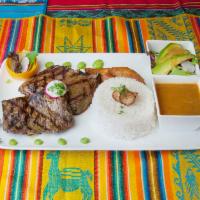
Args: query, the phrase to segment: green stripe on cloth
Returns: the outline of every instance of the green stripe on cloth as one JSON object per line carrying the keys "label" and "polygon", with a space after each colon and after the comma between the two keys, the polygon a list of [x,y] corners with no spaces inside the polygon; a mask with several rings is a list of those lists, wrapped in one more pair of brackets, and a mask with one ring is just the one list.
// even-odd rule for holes
{"label": "green stripe on cloth", "polygon": [[115,52],[114,38],[113,33],[112,19],[110,18],[109,18],[105,20],[105,25],[106,37],[107,51],[111,53],[111,52]]}
{"label": "green stripe on cloth", "polygon": [[36,19],[36,30],[34,36],[34,43],[33,50],[37,52],[39,52],[40,47],[41,43],[41,40],[40,42],[42,34],[40,33],[42,32],[43,18],[44,17],[40,16]]}
{"label": "green stripe on cloth", "polygon": [[14,171],[13,184],[12,182],[11,199],[14,200],[19,200],[21,199],[22,191],[22,186],[23,182],[25,161],[26,155],[26,151],[16,151],[15,160]]}
{"label": "green stripe on cloth", "polygon": [[111,155],[112,155],[112,171],[113,169],[112,174],[113,182],[112,180],[113,186],[113,194],[114,200],[123,200],[125,199],[124,194],[123,176],[122,157],[122,152],[118,151],[113,151]]}

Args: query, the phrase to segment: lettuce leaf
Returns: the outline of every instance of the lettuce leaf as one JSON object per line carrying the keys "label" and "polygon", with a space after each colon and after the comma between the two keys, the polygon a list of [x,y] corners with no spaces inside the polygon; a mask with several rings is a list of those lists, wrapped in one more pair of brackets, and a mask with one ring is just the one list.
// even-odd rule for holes
{"label": "lettuce leaf", "polygon": [[26,56],[29,60],[29,64],[32,65],[33,65],[38,54],[37,52],[33,51],[34,52],[30,52],[26,54]]}

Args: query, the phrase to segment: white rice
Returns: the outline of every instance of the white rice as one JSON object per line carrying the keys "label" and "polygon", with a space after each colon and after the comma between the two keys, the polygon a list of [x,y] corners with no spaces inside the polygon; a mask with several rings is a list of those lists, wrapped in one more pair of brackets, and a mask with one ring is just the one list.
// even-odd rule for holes
{"label": "white rice", "polygon": [[[93,129],[105,135],[111,136],[115,138],[127,139],[127,140],[142,136],[148,134],[152,129],[155,125],[156,120],[155,109],[155,105],[153,95],[150,89],[145,85],[131,78],[126,78],[118,77],[116,78],[112,78],[105,81],[98,87],[94,95],[92,103],[89,110],[91,119],[90,121]],[[122,104],[115,101],[112,97],[112,87],[119,87],[120,84],[125,85],[129,90],[134,92],[138,92],[138,95],[133,105],[127,106],[123,106],[124,113],[119,114]]]}

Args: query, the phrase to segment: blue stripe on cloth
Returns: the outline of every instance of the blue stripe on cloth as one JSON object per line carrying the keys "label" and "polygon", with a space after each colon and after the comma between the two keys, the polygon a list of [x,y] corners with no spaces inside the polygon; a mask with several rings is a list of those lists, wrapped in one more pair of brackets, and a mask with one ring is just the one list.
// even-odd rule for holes
{"label": "blue stripe on cloth", "polygon": [[147,160],[146,154],[143,150],[141,153],[140,151],[140,155],[142,167],[142,176],[143,188],[145,200],[150,200],[150,196],[149,185],[148,173]]}
{"label": "blue stripe on cloth", "polygon": [[46,12],[46,3],[41,3],[37,4],[27,4],[23,5],[19,4],[11,4],[5,5],[7,4],[1,4],[0,7],[0,18],[22,18],[27,17],[34,16],[47,13]]}
{"label": "blue stripe on cloth", "polygon": [[5,55],[6,58],[8,54],[9,53],[11,48],[10,47],[12,43],[12,39],[14,34],[16,25],[14,24],[16,24],[16,20],[13,20],[12,19],[10,32],[7,45]]}
{"label": "blue stripe on cloth", "polygon": [[138,33],[140,46],[143,54],[144,53],[145,53],[144,43],[141,30],[139,21],[136,21],[136,25]]}
{"label": "blue stripe on cloth", "polygon": [[163,164],[162,159],[161,152],[156,152],[157,161],[158,173],[158,178],[160,189],[161,200],[165,200],[167,199],[166,194],[164,180],[163,174],[164,176],[163,168]]}
{"label": "blue stripe on cloth", "polygon": [[16,44],[17,39],[19,31],[20,24],[20,20],[15,20],[13,25],[12,26],[12,34],[10,35],[10,39],[9,43],[8,47],[9,45],[9,52],[14,51]]}
{"label": "blue stripe on cloth", "polygon": [[129,52],[133,53],[134,51],[133,41],[131,31],[130,22],[128,21],[126,21],[126,27],[128,39],[129,48]]}

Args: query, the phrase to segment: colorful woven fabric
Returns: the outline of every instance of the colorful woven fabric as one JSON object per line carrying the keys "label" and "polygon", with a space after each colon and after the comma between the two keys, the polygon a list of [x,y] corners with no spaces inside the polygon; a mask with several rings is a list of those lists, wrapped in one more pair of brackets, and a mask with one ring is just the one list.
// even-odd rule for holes
{"label": "colorful woven fabric", "polygon": [[[164,151],[160,152],[114,151],[92,151],[88,152],[70,151],[20,151],[0,150],[0,199],[22,200],[38,200],[42,199],[67,200],[91,199],[102,200],[147,199],[160,200],[164,199],[175,200],[196,200],[200,199],[200,151]],[[127,19],[118,17],[95,19],[52,18],[47,16],[32,17],[19,20],[3,19],[0,20],[0,60],[2,61],[9,51],[35,50],[41,52],[145,52],[145,40],[152,39],[191,40],[194,42],[198,58],[200,58],[200,17],[183,14],[175,17],[146,19]]]}

